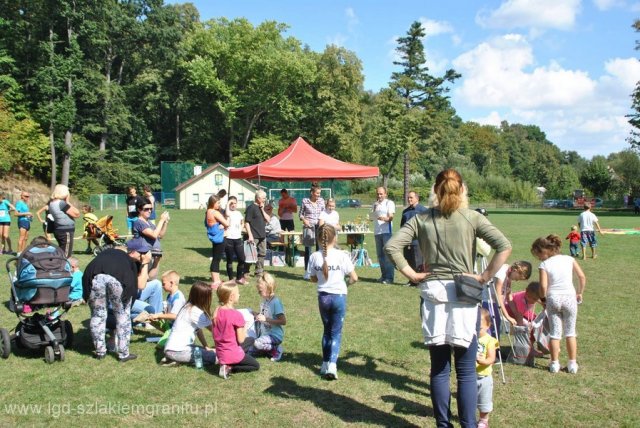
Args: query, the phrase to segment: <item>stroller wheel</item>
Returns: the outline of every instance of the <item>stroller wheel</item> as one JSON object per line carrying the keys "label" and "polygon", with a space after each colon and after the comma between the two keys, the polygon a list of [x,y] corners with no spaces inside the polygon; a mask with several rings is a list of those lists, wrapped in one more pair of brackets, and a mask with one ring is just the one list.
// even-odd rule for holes
{"label": "stroller wheel", "polygon": [[66,336],[66,340],[65,345],[68,348],[72,348],[74,339],[74,333],[72,325],[70,321],[66,320],[64,322],[64,327]]}
{"label": "stroller wheel", "polygon": [[0,328],[0,354],[3,359],[7,359],[10,355],[11,351],[11,339],[8,331],[4,328]]}
{"label": "stroller wheel", "polygon": [[46,346],[45,349],[45,356],[44,354],[45,361],[46,363],[51,364],[55,361],[55,355],[54,350],[52,346]]}
{"label": "stroller wheel", "polygon": [[58,357],[60,362],[63,362],[65,359],[65,349],[63,345],[61,343],[59,346],[59,352]]}

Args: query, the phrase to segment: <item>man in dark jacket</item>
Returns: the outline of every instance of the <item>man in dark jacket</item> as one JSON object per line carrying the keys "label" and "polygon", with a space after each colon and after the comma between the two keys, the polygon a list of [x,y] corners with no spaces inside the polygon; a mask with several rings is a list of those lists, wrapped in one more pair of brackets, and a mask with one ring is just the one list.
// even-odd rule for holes
{"label": "man in dark jacket", "polygon": [[[427,212],[427,208],[420,204],[418,195],[415,191],[411,191],[408,193],[407,200],[408,206],[403,210],[401,220],[401,227],[415,215]],[[417,272],[423,272],[423,264],[422,255],[419,246],[418,241],[414,240],[411,244],[404,249],[404,255],[412,268]],[[408,283],[409,286],[415,286],[418,284]]]}

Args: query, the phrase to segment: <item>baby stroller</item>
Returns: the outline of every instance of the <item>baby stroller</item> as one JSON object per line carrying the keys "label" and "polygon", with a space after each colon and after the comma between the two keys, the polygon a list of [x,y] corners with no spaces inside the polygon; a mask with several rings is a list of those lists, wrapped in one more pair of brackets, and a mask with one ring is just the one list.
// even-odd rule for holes
{"label": "baby stroller", "polygon": [[8,357],[11,349],[11,342],[15,343],[16,347],[34,350],[44,348],[45,362],[52,363],[57,359],[64,362],[65,354],[65,347],[71,347],[73,340],[73,329],[69,320],[62,320],[62,316],[71,306],[68,300],[72,278],[71,267],[62,249],[52,245],[42,238],[37,238],[17,257],[12,258],[5,262],[11,286],[11,299],[9,303],[9,309],[16,314],[19,320],[12,338],[5,329],[0,329],[0,336],[2,340],[2,357]]}
{"label": "baby stroller", "polygon": [[113,216],[107,215],[95,221],[87,220],[87,224],[85,230],[85,239],[95,244],[93,251],[94,256],[98,254],[102,251],[108,248],[112,248],[118,245],[125,245],[126,240],[118,235],[117,230],[113,225]]}

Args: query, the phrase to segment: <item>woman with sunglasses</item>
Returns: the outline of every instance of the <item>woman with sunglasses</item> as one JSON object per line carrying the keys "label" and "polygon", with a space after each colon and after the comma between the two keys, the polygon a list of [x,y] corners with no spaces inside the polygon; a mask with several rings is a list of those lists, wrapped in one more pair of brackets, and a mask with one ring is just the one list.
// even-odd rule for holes
{"label": "woman with sunglasses", "polygon": [[168,212],[163,212],[156,226],[149,220],[154,208],[152,203],[148,199],[144,198],[136,204],[138,216],[132,227],[133,239],[141,237],[151,246],[151,252],[153,257],[149,271],[149,278],[154,279],[156,278],[162,252],[160,243],[160,239],[164,237],[169,220],[169,216]]}

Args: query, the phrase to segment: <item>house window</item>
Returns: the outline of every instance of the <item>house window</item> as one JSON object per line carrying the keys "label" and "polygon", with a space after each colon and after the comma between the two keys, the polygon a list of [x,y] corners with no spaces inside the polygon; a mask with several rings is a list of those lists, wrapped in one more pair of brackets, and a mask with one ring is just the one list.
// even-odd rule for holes
{"label": "house window", "polygon": [[244,193],[239,193],[235,196],[237,196],[238,202],[244,202]]}
{"label": "house window", "polygon": [[223,175],[218,173],[216,174],[214,174],[214,178],[215,186],[221,186],[223,182]]}
{"label": "house window", "polygon": [[192,196],[192,202],[196,204],[200,203],[199,202],[199,193],[193,193]]}

